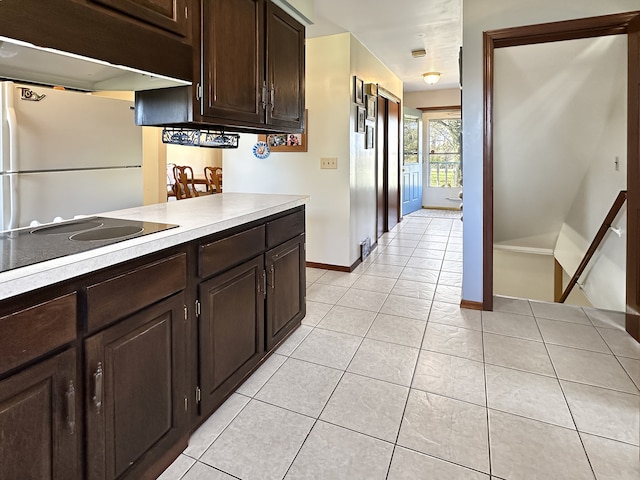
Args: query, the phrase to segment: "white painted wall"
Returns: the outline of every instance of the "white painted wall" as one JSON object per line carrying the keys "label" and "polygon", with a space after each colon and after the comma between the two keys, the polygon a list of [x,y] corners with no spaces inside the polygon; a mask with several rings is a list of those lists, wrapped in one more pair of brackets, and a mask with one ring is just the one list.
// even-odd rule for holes
{"label": "white painted wall", "polygon": [[461,106],[461,91],[458,87],[453,89],[446,89],[428,90],[409,92],[405,92],[404,97],[405,107],[414,108],[424,108],[448,106]]}
{"label": "white painted wall", "polygon": [[559,2],[555,0],[485,0],[463,2],[463,96],[462,101],[464,164],[464,258],[463,299],[470,301],[482,301],[482,247],[483,214],[482,207],[483,161],[483,111],[482,106],[483,84],[483,68],[482,32],[487,30],[565,20],[638,10],[638,0],[574,0],[570,2]]}
{"label": "white painted wall", "polygon": [[[307,261],[342,266],[351,266],[359,257],[359,242],[366,236],[375,237],[375,166],[374,150],[364,150],[364,135],[355,132],[352,74],[368,82],[378,83],[398,96],[402,95],[402,82],[385,67],[353,37],[349,33],[306,39],[306,107],[308,111],[308,153],[273,152],[267,159],[259,160],[251,152],[257,139],[256,135],[242,135],[239,149],[223,151],[224,192],[283,193],[307,194],[311,197],[307,207]],[[320,169],[320,159],[324,157],[337,157],[337,170]]]}

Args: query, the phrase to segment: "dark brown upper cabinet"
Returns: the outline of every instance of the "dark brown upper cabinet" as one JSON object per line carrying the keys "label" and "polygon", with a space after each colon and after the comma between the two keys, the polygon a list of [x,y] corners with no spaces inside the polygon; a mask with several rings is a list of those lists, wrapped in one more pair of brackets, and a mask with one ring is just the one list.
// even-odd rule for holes
{"label": "dark brown upper cabinet", "polygon": [[304,128],[305,88],[305,27],[269,0],[207,0],[201,2],[199,30],[194,31],[194,45],[199,37],[200,57],[195,63],[194,86],[136,92],[136,121],[137,125],[174,126],[221,129],[250,132],[302,132]]}
{"label": "dark brown upper cabinet", "polygon": [[286,129],[301,129],[304,110],[304,27],[277,6],[267,0],[211,0],[202,3],[202,100],[202,113],[204,117],[223,118],[259,126],[265,125]]}
{"label": "dark brown upper cabinet", "polygon": [[89,0],[95,3],[105,5],[144,22],[183,36],[188,35],[187,8],[187,0]]}

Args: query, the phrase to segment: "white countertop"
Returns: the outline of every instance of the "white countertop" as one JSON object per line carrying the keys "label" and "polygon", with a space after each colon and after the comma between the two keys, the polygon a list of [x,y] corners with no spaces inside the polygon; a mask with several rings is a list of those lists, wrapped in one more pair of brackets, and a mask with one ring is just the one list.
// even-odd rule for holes
{"label": "white countertop", "polygon": [[305,204],[309,196],[293,195],[223,193],[195,198],[103,213],[99,216],[164,223],[176,224],[180,227],[127,240],[92,250],[47,261],[0,273],[0,299],[4,299],[107,267],[240,225]]}

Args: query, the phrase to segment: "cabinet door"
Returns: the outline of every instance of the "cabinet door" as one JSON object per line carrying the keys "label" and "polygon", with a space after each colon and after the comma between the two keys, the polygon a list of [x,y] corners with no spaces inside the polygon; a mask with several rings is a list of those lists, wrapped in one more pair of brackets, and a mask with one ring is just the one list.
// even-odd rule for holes
{"label": "cabinet door", "polygon": [[91,1],[111,7],[119,11],[144,22],[184,36],[186,36],[188,31],[187,13],[186,10],[187,0],[89,0]]}
{"label": "cabinet door", "polygon": [[266,113],[266,123],[273,126],[302,131],[304,119],[305,91],[305,30],[303,25],[298,22],[276,5],[268,2],[267,9],[267,85],[269,92],[269,98]]}
{"label": "cabinet door", "polygon": [[122,476],[138,478],[163,454],[177,444],[187,430],[186,391],[184,295],[180,293],[147,308],[86,340],[85,345],[86,358],[87,468],[89,478],[112,479]]}
{"label": "cabinet door", "polygon": [[78,441],[82,429],[78,422],[80,416],[80,401],[77,382],[75,349],[70,349],[50,359],[41,362],[0,382],[0,477],[10,479],[57,479],[80,478],[78,458],[79,454]]}
{"label": "cabinet door", "polygon": [[267,303],[266,336],[267,350],[269,350],[282,339],[294,328],[298,325],[306,313],[305,298],[306,286],[304,240],[304,234],[299,236],[265,253],[265,264],[267,275]]}
{"label": "cabinet door", "polygon": [[199,328],[201,390],[202,414],[207,414],[217,407],[264,355],[264,306],[263,277],[264,273],[262,255],[243,264],[200,285],[199,290],[201,309]]}
{"label": "cabinet door", "polygon": [[242,125],[249,124],[259,125],[264,123],[264,108],[262,104],[262,93],[264,78],[264,0],[208,0],[202,2],[202,83],[203,87],[202,116],[222,118]]}

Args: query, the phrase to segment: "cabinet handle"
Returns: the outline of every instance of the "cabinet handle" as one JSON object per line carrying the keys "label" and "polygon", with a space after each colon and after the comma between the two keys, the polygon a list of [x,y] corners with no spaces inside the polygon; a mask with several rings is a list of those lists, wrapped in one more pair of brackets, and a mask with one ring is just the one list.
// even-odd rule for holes
{"label": "cabinet handle", "polygon": [[261,101],[262,109],[266,111],[267,107],[267,86],[266,82],[263,82],[262,92],[261,97]]}
{"label": "cabinet handle", "polygon": [[275,270],[273,265],[271,265],[269,269],[269,273],[271,277],[270,288],[273,289],[275,288]]}
{"label": "cabinet handle", "polygon": [[103,374],[102,363],[99,361],[96,371],[93,375],[94,381],[94,391],[93,402],[96,408],[96,413],[99,414],[101,413],[102,402],[103,392]]}
{"label": "cabinet handle", "polygon": [[265,296],[266,298],[266,292],[267,282],[266,277],[266,273],[263,269],[262,275],[261,273],[262,279],[262,292],[260,292],[260,285],[258,285],[258,293],[262,293],[264,298]]}
{"label": "cabinet handle", "polygon": [[270,93],[270,109],[272,113],[274,111],[275,97],[275,87],[273,83],[271,84]]}
{"label": "cabinet handle", "polygon": [[65,397],[67,405],[67,424],[69,431],[70,436],[75,434],[76,415],[75,410],[75,390],[74,385],[72,380],[69,382]]}

